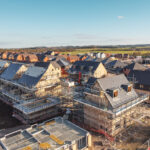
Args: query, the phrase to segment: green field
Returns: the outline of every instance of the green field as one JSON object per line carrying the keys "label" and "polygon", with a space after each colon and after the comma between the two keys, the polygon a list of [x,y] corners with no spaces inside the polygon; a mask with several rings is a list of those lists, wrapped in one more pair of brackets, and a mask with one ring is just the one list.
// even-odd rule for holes
{"label": "green field", "polygon": [[81,47],[77,46],[61,47],[41,47],[29,48],[11,49],[0,49],[0,52],[16,52],[21,53],[19,52],[35,53],[35,52],[38,53],[49,51],[56,51],[61,53],[62,54],[70,54],[72,55],[83,54],[91,52],[101,52],[113,54],[119,53],[122,54],[127,54],[136,56],[139,55],[146,56],[150,56],[150,45],[146,45],[142,46],[133,45],[131,46],[103,46],[105,47],[97,46],[89,46]]}
{"label": "green field", "polygon": [[91,52],[101,52],[113,54],[117,54],[118,53],[123,54],[136,55],[140,55],[144,56],[146,55],[150,55],[150,50],[134,50],[127,48],[117,48],[119,49],[115,48],[115,49],[110,48],[109,50],[109,48],[103,49],[94,48],[90,49],[75,49],[71,51],[60,52],[63,54],[69,54],[74,55],[79,54],[83,54]]}

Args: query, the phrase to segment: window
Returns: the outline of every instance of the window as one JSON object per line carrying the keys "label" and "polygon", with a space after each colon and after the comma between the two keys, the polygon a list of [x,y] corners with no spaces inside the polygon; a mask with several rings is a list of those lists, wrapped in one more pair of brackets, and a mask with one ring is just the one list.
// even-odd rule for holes
{"label": "window", "polygon": [[128,86],[128,92],[131,92],[132,86]]}
{"label": "window", "polygon": [[102,91],[100,91],[100,97],[104,97],[104,92]]}
{"label": "window", "polygon": [[118,95],[118,90],[116,90],[115,92],[114,90],[114,95],[112,96],[117,97]]}
{"label": "window", "polygon": [[70,147],[69,145],[69,150],[73,150],[71,145]]}
{"label": "window", "polygon": [[119,123],[118,122],[115,126],[115,129],[119,129],[121,127]]}
{"label": "window", "polygon": [[86,143],[87,145],[86,141],[86,137],[84,137],[78,140],[78,149],[82,149],[82,148],[86,147]]}
{"label": "window", "polygon": [[143,89],[145,87],[142,85],[140,85],[140,88]]}

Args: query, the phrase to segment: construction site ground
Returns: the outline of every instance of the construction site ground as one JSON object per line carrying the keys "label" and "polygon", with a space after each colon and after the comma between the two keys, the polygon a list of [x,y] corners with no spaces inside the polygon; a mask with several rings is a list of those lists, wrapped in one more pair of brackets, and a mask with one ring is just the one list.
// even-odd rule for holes
{"label": "construction site ground", "polygon": [[115,141],[114,142],[110,142],[108,139],[101,135],[96,134],[92,134],[93,148],[93,150],[144,150],[148,148],[148,144],[147,142],[150,138],[150,106],[146,104],[146,105],[141,106],[142,112],[144,112],[144,114],[139,117],[140,119],[135,121],[135,122],[133,125],[126,128],[120,133],[115,137]]}
{"label": "construction site ground", "polygon": [[13,117],[12,116],[12,108],[4,103],[0,101],[0,130],[14,127],[22,125],[20,124],[22,123]]}

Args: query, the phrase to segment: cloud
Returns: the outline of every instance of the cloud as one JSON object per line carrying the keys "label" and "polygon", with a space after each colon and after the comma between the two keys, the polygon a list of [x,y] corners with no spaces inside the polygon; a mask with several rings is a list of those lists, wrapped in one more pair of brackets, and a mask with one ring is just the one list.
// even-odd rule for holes
{"label": "cloud", "polygon": [[118,19],[124,19],[124,16],[117,16]]}

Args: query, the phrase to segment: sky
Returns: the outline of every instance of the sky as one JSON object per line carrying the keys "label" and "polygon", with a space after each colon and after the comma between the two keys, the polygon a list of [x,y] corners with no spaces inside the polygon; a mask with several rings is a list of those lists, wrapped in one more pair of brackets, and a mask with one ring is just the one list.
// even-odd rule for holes
{"label": "sky", "polygon": [[93,45],[113,45],[136,44],[150,44],[150,0],[0,0],[0,48],[20,48],[24,47],[47,46],[66,46],[70,45],[74,46]]}

